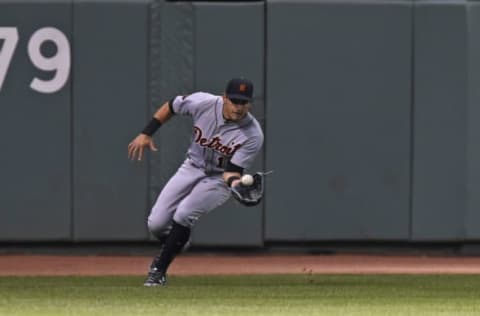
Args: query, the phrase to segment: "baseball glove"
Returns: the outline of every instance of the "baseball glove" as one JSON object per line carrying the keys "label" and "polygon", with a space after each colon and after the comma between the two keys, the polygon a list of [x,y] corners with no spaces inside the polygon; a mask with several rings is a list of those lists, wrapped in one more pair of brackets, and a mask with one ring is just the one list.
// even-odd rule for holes
{"label": "baseball glove", "polygon": [[245,206],[254,206],[260,203],[263,197],[264,189],[264,177],[265,173],[259,172],[253,175],[253,180],[254,180],[252,184],[248,186],[243,185],[241,182],[235,186],[231,187],[231,193],[235,199]]}

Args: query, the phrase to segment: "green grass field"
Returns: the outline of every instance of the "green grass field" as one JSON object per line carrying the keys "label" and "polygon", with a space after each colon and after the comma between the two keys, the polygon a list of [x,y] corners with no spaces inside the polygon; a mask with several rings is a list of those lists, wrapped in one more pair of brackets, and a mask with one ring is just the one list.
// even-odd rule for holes
{"label": "green grass field", "polygon": [[296,275],[263,275],[262,276],[194,277],[174,276],[169,279],[169,286],[161,288],[143,288],[143,277],[0,277],[0,315],[200,315],[467,315],[480,315],[480,275]]}

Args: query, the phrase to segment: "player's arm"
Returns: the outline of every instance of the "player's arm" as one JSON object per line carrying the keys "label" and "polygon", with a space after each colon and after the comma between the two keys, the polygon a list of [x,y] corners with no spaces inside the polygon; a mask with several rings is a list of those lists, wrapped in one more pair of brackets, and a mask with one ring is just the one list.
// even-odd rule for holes
{"label": "player's arm", "polygon": [[241,182],[240,180],[244,172],[244,168],[248,168],[252,164],[254,159],[260,150],[263,143],[263,134],[260,130],[258,134],[250,138],[235,152],[233,156],[228,162],[226,166],[223,174],[223,178],[229,187],[235,186]]}
{"label": "player's arm", "polygon": [[166,102],[154,113],[153,118],[160,122],[162,124],[163,124],[167,121],[173,116],[172,103],[174,101],[169,101],[167,102]]}
{"label": "player's arm", "polygon": [[163,124],[169,120],[173,115],[172,104],[172,100],[163,104],[154,114],[151,120],[145,127],[140,134],[136,136],[128,146],[128,157],[133,160],[135,159],[142,160],[144,148],[148,147],[151,151],[158,151],[153,141],[152,136],[160,127]]}
{"label": "player's arm", "polygon": [[226,184],[230,187],[237,185],[240,181],[240,179],[243,173],[243,168],[236,165],[230,162],[228,162],[228,163],[223,174],[223,178]]}

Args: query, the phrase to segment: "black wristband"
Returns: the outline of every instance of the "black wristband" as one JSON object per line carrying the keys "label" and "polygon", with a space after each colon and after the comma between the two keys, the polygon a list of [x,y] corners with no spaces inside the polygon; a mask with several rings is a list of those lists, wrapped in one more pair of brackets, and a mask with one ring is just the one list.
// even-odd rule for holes
{"label": "black wristband", "polygon": [[240,179],[240,178],[241,177],[237,176],[233,175],[235,176],[231,176],[227,179],[227,183],[228,187],[231,187],[232,182],[235,180]]}
{"label": "black wristband", "polygon": [[141,133],[146,135],[151,136],[159,129],[162,124],[159,120],[154,117],[151,120],[145,127],[142,131]]}

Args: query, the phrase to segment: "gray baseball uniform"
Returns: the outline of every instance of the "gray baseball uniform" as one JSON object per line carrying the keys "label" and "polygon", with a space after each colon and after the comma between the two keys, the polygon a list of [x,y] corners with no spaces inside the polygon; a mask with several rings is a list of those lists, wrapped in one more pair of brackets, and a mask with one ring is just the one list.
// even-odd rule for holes
{"label": "gray baseball uniform", "polygon": [[226,165],[228,161],[242,168],[249,168],[263,144],[263,133],[257,120],[249,112],[244,118],[237,122],[226,122],[222,115],[223,103],[222,97],[203,92],[199,92],[186,96],[178,96],[171,101],[171,109],[175,114],[188,115],[192,116],[194,125],[192,140],[186,159],[176,173],[167,183],[160,194],[154,206],[148,219],[148,227],[155,236],[159,237],[168,233],[172,219],[183,226],[191,228],[201,216],[207,213],[224,203],[230,196],[230,192],[222,177]]}

